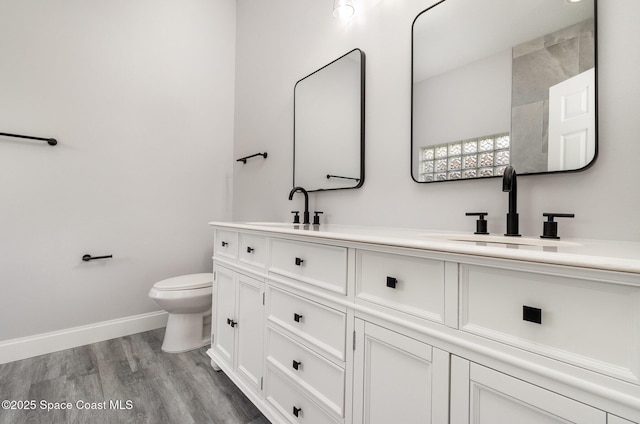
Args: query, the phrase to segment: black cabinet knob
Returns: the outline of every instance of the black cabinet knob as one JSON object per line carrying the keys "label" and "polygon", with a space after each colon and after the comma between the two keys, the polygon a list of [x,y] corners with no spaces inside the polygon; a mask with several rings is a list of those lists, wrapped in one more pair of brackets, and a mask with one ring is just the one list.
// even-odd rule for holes
{"label": "black cabinet knob", "polygon": [[292,366],[295,370],[299,370],[300,366],[301,366],[301,362],[299,361],[293,360]]}
{"label": "black cabinet knob", "polygon": [[295,260],[295,265],[297,266],[301,266],[304,261],[304,260],[298,257],[296,257]]}
{"label": "black cabinet knob", "polygon": [[299,417],[302,411],[302,409],[297,407],[293,406],[293,414],[295,417]]}
{"label": "black cabinet knob", "polygon": [[222,247],[225,247],[229,245],[229,243],[225,241],[222,241],[221,243]]}
{"label": "black cabinet knob", "polygon": [[526,321],[538,324],[542,324],[542,309],[523,305],[523,320]]}
{"label": "black cabinet knob", "polygon": [[397,279],[393,277],[387,276],[386,283],[386,285],[387,287],[395,289],[398,282],[398,280]]}
{"label": "black cabinet knob", "polygon": [[300,322],[302,320],[303,316],[297,313],[294,313],[294,321],[296,322]]}
{"label": "black cabinet knob", "polygon": [[236,326],[237,324],[237,322],[233,321],[234,320],[228,318],[227,320],[227,324],[231,326],[232,328]]}
{"label": "black cabinet knob", "polygon": [[253,253],[255,250],[254,248],[247,246],[246,250],[248,254],[249,253]]}

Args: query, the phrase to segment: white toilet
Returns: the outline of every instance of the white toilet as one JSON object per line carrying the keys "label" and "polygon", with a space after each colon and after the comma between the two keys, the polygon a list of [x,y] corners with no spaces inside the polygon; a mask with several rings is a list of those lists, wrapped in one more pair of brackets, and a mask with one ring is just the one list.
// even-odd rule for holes
{"label": "white toilet", "polygon": [[166,352],[175,353],[192,350],[206,345],[210,342],[211,328],[212,285],[213,273],[201,273],[174,277],[157,282],[150,291],[149,296],[155,303],[169,313],[162,349]]}

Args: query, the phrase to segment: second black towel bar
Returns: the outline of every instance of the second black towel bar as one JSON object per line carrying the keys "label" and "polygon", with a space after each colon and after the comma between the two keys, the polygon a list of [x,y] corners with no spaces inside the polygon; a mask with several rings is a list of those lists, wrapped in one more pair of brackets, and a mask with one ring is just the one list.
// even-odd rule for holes
{"label": "second black towel bar", "polygon": [[345,179],[351,180],[360,181],[360,178],[350,177],[342,176],[327,174],[326,177],[328,179],[334,178]]}
{"label": "second black towel bar", "polygon": [[93,257],[89,254],[85,254],[84,256],[83,254],[82,260],[86,262],[89,261],[100,259],[106,259],[114,257],[112,256],[114,255],[110,255]]}
{"label": "second black towel bar", "polygon": [[265,153],[258,153],[241,158],[236,160],[236,161],[240,162],[244,162],[242,163],[246,165],[247,159],[259,156],[262,156],[263,158],[267,158],[268,155],[267,152],[263,152]]}
{"label": "second black towel bar", "polygon": [[38,137],[22,135],[17,134],[5,133],[0,133],[0,136],[4,136],[11,137],[29,139],[35,140],[46,141],[49,145],[53,146],[57,145],[57,140],[54,138],[50,138]]}

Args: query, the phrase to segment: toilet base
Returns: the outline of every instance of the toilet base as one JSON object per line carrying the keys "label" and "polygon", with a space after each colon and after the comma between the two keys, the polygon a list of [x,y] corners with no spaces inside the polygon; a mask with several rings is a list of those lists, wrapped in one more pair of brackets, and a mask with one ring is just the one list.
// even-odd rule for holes
{"label": "toilet base", "polygon": [[211,359],[210,363],[213,370],[217,372],[221,371],[221,369],[216,362],[212,359]]}
{"label": "toilet base", "polygon": [[210,343],[211,331],[211,310],[203,313],[187,314],[176,314],[170,313],[165,331],[164,339],[161,350],[168,353],[176,353],[185,352],[205,346]]}

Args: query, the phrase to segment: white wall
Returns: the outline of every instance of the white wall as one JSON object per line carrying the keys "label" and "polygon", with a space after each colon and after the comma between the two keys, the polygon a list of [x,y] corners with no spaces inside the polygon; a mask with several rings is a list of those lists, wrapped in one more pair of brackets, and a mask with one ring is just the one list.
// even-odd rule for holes
{"label": "white wall", "polygon": [[418,82],[414,86],[413,107],[415,147],[421,147],[510,131],[511,121],[511,67],[512,57],[511,48],[494,55]]}
{"label": "white wall", "polygon": [[414,177],[418,178],[418,167],[421,148],[430,146],[500,133],[510,133],[511,127],[512,49],[507,49],[490,56],[438,75],[432,76],[414,84],[413,91],[413,141],[412,165],[414,169]]}
{"label": "white wall", "polygon": [[[367,56],[366,129],[366,179],[362,189],[312,194],[311,208],[326,211],[323,220],[335,223],[399,226],[468,231],[474,228],[474,222],[463,215],[467,211],[485,210],[489,212],[489,231],[504,233],[507,195],[501,192],[501,180],[464,181],[419,185],[412,181],[410,175],[410,108],[411,24],[416,15],[436,1],[356,0],[357,15],[346,24],[331,16],[332,0],[238,0],[235,138],[235,156],[267,150],[270,158],[234,167],[234,220],[290,220],[289,211],[301,204],[303,197],[288,201],[287,196],[291,186],[293,87],[298,79],[355,47],[363,49]],[[599,1],[598,30],[600,155],[594,166],[583,173],[521,177],[519,181],[519,208],[522,234],[537,236],[542,230],[542,212],[574,212],[577,218],[560,223],[560,236],[632,240],[640,241],[640,226],[637,220],[640,203],[637,182],[640,178],[640,141],[640,78],[636,75],[640,65],[640,39],[635,18],[640,12],[640,3],[636,0]]]}
{"label": "white wall", "polygon": [[[184,273],[205,272],[211,269],[212,237],[207,221],[231,218],[231,195],[233,116],[233,93],[235,58],[235,0],[57,0],[0,0],[0,131],[58,138],[58,147],[1,138],[0,145],[0,341],[159,310],[146,294],[155,281]],[[95,255],[114,254],[111,260],[83,263],[80,258],[86,253]]]}

